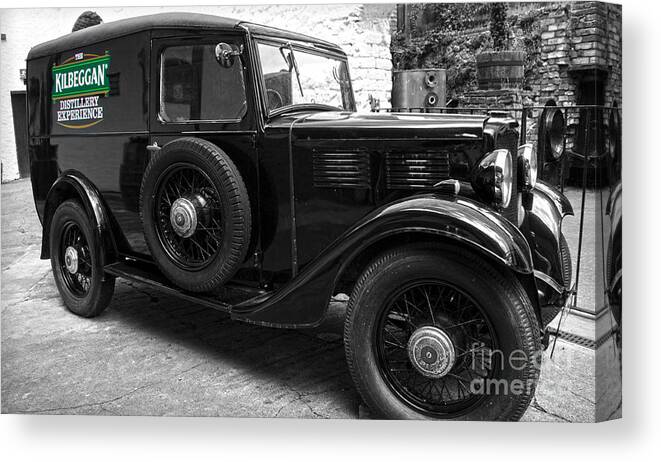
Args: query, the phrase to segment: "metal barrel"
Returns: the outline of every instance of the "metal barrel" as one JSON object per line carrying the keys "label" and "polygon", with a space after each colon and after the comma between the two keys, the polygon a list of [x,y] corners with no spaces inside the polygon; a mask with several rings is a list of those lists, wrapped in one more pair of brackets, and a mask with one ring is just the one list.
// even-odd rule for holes
{"label": "metal barrel", "polygon": [[446,69],[417,69],[415,70],[397,70],[393,71],[393,84],[391,104],[393,108],[400,109],[425,108],[441,108],[445,106],[446,102]]}

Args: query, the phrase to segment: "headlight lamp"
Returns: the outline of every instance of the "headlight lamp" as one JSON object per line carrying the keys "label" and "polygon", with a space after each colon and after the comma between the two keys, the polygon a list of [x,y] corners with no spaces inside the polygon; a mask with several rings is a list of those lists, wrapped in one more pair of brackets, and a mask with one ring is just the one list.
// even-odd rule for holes
{"label": "headlight lamp", "polygon": [[535,188],[538,173],[537,162],[537,154],[533,144],[524,144],[518,148],[518,155],[517,159],[518,165],[518,183],[524,189],[529,190]]}
{"label": "headlight lamp", "polygon": [[511,200],[513,179],[512,164],[512,156],[508,149],[497,149],[485,155],[476,168],[472,183],[473,189],[485,200],[489,202],[494,206],[500,208],[507,208]]}
{"label": "headlight lamp", "polygon": [[554,161],[560,159],[564,151],[565,121],[562,111],[560,108],[553,106],[548,106],[543,113],[543,125],[545,144],[545,153],[547,161]]}

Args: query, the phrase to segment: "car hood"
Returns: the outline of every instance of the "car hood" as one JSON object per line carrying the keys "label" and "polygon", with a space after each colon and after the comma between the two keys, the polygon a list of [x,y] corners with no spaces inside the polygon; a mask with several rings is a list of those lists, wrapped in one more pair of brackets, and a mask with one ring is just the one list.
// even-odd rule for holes
{"label": "car hood", "polygon": [[481,138],[486,117],[482,115],[402,113],[358,113],[334,111],[314,112],[306,112],[302,111],[278,116],[272,119],[268,125],[271,128],[281,128],[292,129],[296,137],[341,139],[358,138],[399,139],[405,138],[427,139],[472,139]]}

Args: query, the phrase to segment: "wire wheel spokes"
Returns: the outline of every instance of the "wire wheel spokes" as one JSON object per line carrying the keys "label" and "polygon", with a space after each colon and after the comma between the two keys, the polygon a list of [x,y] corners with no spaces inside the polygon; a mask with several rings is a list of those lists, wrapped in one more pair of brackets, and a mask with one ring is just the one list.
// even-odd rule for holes
{"label": "wire wheel spokes", "polygon": [[[497,347],[495,334],[490,322],[482,310],[471,297],[456,287],[441,281],[421,281],[406,286],[395,293],[380,319],[380,324],[376,332],[376,341],[379,365],[382,374],[393,391],[410,406],[427,414],[446,417],[467,411],[484,397],[475,391],[480,389],[475,382],[494,376],[495,370],[491,363],[491,356]],[[450,339],[452,346],[452,361],[442,373],[434,375],[420,369],[412,360],[412,337],[426,331],[437,332],[440,337]]]}
{"label": "wire wheel spokes", "polygon": [[[89,245],[80,227],[75,222],[69,222],[64,227],[60,249],[60,270],[67,288],[70,293],[79,297],[83,297],[88,294],[91,288],[92,280],[92,260]],[[77,267],[76,271],[72,273],[67,267],[65,262],[67,249],[74,249],[77,259]]]}
{"label": "wire wheel spokes", "polygon": [[[222,244],[223,227],[220,194],[207,174],[195,165],[187,163],[172,164],[162,175],[157,184],[154,213],[157,231],[160,241],[169,257],[183,269],[200,269],[212,262],[220,251]],[[171,214],[173,206],[177,200],[185,200],[190,206],[194,222],[191,235],[185,237],[175,230],[171,221]]]}

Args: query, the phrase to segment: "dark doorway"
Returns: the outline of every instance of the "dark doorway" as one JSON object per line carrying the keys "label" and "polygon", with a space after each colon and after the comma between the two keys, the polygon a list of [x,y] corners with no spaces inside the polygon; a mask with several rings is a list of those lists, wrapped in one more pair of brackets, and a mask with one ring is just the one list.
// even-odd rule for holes
{"label": "dark doorway", "polygon": [[27,122],[26,99],[26,91],[11,91],[11,101],[13,117],[13,121],[19,173],[20,178],[26,178],[30,176],[30,165],[27,144]]}
{"label": "dark doorway", "polygon": [[[585,180],[589,187],[599,187],[605,177],[607,161],[606,135],[606,122],[604,118],[605,88],[609,72],[599,67],[581,67],[569,71],[576,83],[577,97],[577,102],[580,107],[578,125],[573,138],[573,148],[569,153],[569,184],[582,185]],[[586,178],[585,175],[584,169],[588,170]]]}
{"label": "dark doorway", "polygon": [[[579,153],[590,156],[598,156],[603,154],[604,148],[603,143],[604,137],[602,132],[603,126],[603,110],[600,108],[592,108],[590,109],[581,109],[580,113],[578,135],[576,142],[577,149]],[[605,101],[604,86],[604,80],[593,79],[581,81],[578,86],[578,104],[582,106],[603,106]]]}

